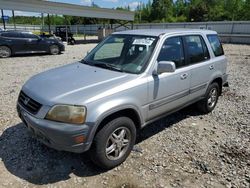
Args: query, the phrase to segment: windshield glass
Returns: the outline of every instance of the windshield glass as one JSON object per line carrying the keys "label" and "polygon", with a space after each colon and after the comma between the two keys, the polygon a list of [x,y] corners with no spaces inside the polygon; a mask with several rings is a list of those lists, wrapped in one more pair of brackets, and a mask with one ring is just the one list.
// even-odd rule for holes
{"label": "windshield glass", "polygon": [[112,35],[108,37],[89,53],[85,59],[82,62],[90,65],[117,71],[130,73],[137,74],[143,71],[147,65],[148,60],[151,56],[154,49],[157,41],[157,37],[148,36],[128,35]]}

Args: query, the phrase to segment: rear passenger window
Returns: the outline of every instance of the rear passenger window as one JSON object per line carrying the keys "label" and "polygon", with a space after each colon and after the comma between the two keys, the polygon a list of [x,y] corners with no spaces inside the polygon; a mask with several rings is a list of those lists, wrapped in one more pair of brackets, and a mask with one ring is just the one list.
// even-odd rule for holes
{"label": "rear passenger window", "polygon": [[0,35],[4,37],[15,38],[21,38],[21,35],[19,33],[9,32],[5,32],[7,33],[3,33]]}
{"label": "rear passenger window", "polygon": [[175,63],[176,67],[177,68],[181,67],[185,65],[185,62],[183,50],[183,45],[181,37],[173,37],[166,39],[166,40],[163,45],[161,50],[157,59],[158,62],[163,61],[172,61]]}
{"label": "rear passenger window", "polygon": [[208,49],[202,37],[197,35],[193,35],[195,36],[185,36],[184,38],[187,46],[187,50],[189,59],[189,64],[192,64],[204,61],[210,59]]}
{"label": "rear passenger window", "polygon": [[215,56],[217,57],[218,56],[224,55],[224,52],[221,44],[219,39],[217,35],[207,35],[207,37],[210,43]]}

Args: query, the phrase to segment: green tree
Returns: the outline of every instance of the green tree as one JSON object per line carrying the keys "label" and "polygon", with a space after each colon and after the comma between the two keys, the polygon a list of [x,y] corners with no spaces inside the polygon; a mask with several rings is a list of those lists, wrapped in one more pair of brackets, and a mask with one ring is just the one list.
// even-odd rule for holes
{"label": "green tree", "polygon": [[250,0],[245,0],[242,6],[241,18],[242,20],[246,20],[250,21]]}
{"label": "green tree", "polygon": [[153,0],[152,4],[151,19],[153,21],[158,21],[162,22],[169,21],[171,19],[173,12],[173,1],[171,0]]}
{"label": "green tree", "polygon": [[[224,0],[224,6],[226,18],[229,20],[239,20],[240,18],[240,13],[242,10],[244,2],[243,0]],[[250,11],[249,9],[248,11]]]}
{"label": "green tree", "polygon": [[173,10],[173,16],[175,17],[175,21],[177,22],[182,21],[187,21],[187,16],[188,18],[187,12],[188,12],[187,8],[187,4],[188,4],[186,0],[176,0],[173,7],[174,7]]}
{"label": "green tree", "polygon": [[198,22],[207,20],[208,14],[208,8],[206,2],[202,0],[191,0],[189,6],[189,13],[188,17],[189,21],[193,21]]}

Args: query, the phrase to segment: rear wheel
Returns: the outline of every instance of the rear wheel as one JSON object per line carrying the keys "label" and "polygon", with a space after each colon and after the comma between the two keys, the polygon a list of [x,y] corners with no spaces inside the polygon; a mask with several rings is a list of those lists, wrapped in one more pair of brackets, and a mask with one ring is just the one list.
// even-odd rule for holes
{"label": "rear wheel", "polygon": [[215,107],[217,103],[219,95],[219,87],[218,83],[214,82],[215,83],[210,84],[208,88],[204,99],[199,102],[198,103],[198,108],[204,113],[208,113],[212,111]]}
{"label": "rear wheel", "polygon": [[9,47],[5,46],[0,46],[0,57],[2,58],[6,58],[11,56],[11,49]]}
{"label": "rear wheel", "polygon": [[50,54],[54,55],[58,55],[60,52],[60,50],[58,46],[56,45],[51,45],[50,48]]}
{"label": "rear wheel", "polygon": [[135,126],[133,122],[130,118],[126,117],[120,117],[111,121],[102,128],[96,135],[92,146],[90,152],[92,161],[100,167],[106,169],[110,169],[121,164],[123,162],[124,162],[130,153],[135,143],[136,135],[136,130]]}
{"label": "rear wheel", "polygon": [[75,45],[76,42],[74,38],[71,38],[70,40],[70,44],[73,45]]}

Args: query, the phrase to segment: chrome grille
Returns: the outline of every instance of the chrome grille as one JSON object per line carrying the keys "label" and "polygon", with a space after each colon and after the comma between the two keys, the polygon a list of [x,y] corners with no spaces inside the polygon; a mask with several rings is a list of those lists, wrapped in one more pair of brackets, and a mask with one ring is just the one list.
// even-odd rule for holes
{"label": "chrome grille", "polygon": [[18,98],[18,103],[28,111],[33,114],[37,114],[37,113],[40,109],[42,105],[28,96],[22,91],[21,91]]}

